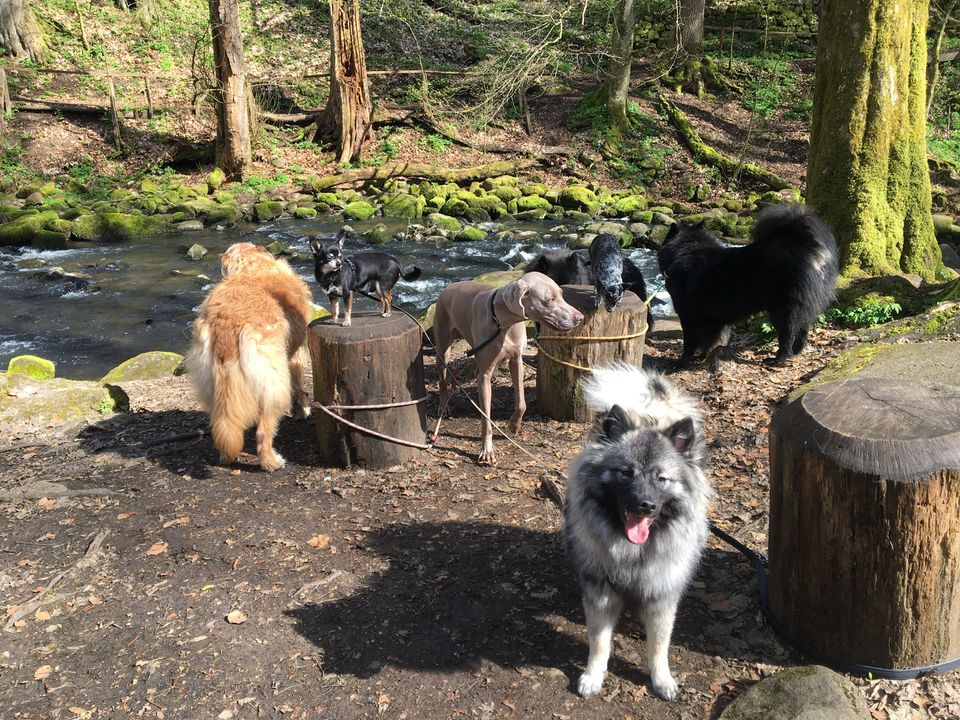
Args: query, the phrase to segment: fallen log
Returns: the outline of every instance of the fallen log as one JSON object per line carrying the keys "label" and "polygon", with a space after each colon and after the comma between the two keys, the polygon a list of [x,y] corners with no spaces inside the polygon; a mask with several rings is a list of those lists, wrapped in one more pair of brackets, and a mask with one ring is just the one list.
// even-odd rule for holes
{"label": "fallen log", "polygon": [[683,141],[696,161],[712,165],[731,177],[763,184],[774,190],[782,190],[790,187],[788,182],[771,172],[751,163],[742,163],[721,153],[704,142],[683,112],[664,96],[660,94],[659,101],[662,108],[679,132]]}
{"label": "fallen log", "polygon": [[312,181],[311,186],[315,192],[354,182],[384,179],[396,177],[413,178],[455,183],[485,179],[491,177],[518,172],[538,165],[540,160],[530,158],[496,162],[465,168],[449,168],[423,163],[414,163],[410,162],[386,164],[377,168],[362,168],[350,170],[334,175],[325,176]]}

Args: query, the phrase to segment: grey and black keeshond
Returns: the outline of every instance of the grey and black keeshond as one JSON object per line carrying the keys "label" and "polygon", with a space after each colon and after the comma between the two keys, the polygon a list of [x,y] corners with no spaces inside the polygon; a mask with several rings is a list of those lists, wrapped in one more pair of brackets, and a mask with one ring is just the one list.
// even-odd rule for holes
{"label": "grey and black keeshond", "polygon": [[589,638],[589,659],[577,687],[583,697],[600,692],[609,657],[614,629],[625,603],[634,606],[646,628],[649,670],[654,691],[665,700],[674,699],[678,689],[668,666],[668,648],[678,604],[694,573],[704,547],[708,529],[707,511],[713,492],[705,473],[706,451],[697,401],[657,374],[623,364],[595,371],[582,384],[584,396],[598,417],[585,446],[571,464],[565,510],[565,537],[568,554],[579,577]]}

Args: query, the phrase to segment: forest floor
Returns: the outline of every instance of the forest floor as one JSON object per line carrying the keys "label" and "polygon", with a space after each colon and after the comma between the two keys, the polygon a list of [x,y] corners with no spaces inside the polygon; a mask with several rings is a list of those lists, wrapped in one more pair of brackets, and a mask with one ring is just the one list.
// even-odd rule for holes
{"label": "forest floor", "polygon": [[[522,440],[534,461],[498,437],[499,465],[477,466],[479,418],[460,395],[435,447],[413,461],[383,471],[343,470],[317,464],[313,421],[284,421],[277,442],[288,464],[273,475],[260,472],[250,450],[232,467],[219,466],[210,438],[196,434],[206,423],[183,378],[126,384],[132,412],[34,434],[8,427],[0,451],[1,586],[9,626],[0,635],[0,707],[4,718],[407,718],[708,719],[755,681],[805,659],[782,644],[763,619],[750,562],[712,537],[696,577],[681,606],[669,657],[681,690],[677,700],[668,704],[650,693],[641,626],[629,616],[620,626],[603,695],[582,700],[574,690],[588,652],[577,585],[562,553],[560,511],[540,489],[546,477],[563,486],[562,474],[584,440],[586,426],[547,420],[536,414],[534,372],[526,374],[530,409]],[[782,368],[765,366],[771,347],[740,348],[717,376],[697,367],[671,376],[703,402],[710,455],[709,474],[718,492],[710,518],[756,551],[765,551],[768,510],[767,425],[783,396],[858,339],[847,332],[819,328],[808,351]],[[960,677],[955,673],[906,682],[856,680],[878,720],[960,717]],[[677,332],[665,321],[649,340],[644,365],[664,369],[681,350]],[[494,387],[494,419],[508,417],[512,395],[505,372]],[[436,377],[428,370],[428,420],[436,414]],[[9,499],[21,490],[33,490],[29,499]]]}

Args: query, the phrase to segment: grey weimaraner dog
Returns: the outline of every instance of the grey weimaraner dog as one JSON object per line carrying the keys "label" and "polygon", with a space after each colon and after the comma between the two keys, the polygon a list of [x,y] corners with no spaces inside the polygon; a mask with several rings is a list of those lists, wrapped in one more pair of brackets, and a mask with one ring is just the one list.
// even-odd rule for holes
{"label": "grey weimaraner dog", "polygon": [[526,406],[523,388],[522,354],[526,346],[525,320],[537,320],[560,332],[568,332],[583,322],[583,315],[564,301],[560,287],[543,273],[530,272],[498,289],[477,281],[456,282],[446,287],[438,297],[433,328],[440,376],[440,409],[445,408],[448,389],[444,365],[448,362],[450,345],[456,338],[463,338],[474,348],[478,370],[478,381],[482,419],[482,445],[478,461],[488,465],[496,462],[493,444],[493,430],[489,418],[491,410],[491,382],[494,371],[503,361],[508,360],[515,394],[515,409],[508,424],[508,430],[513,434],[518,433]]}

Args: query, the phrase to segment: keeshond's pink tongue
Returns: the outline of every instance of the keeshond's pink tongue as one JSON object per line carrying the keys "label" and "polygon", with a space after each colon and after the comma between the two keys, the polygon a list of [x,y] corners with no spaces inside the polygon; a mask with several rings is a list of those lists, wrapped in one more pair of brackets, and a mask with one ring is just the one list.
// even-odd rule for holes
{"label": "keeshond's pink tongue", "polygon": [[654,519],[625,511],[625,528],[628,539],[635,544],[642,544],[646,542],[649,537],[651,525]]}

